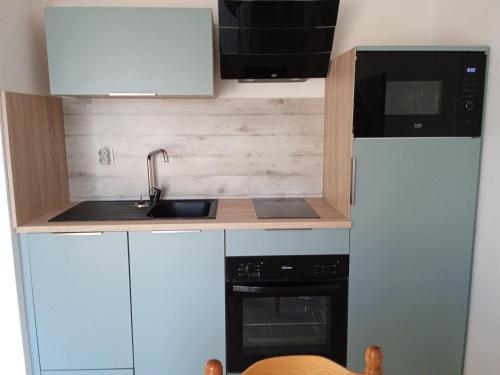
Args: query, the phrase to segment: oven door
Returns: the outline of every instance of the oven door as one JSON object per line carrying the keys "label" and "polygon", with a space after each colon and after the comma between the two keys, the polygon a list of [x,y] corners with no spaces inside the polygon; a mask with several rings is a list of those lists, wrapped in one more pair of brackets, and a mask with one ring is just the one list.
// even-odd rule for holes
{"label": "oven door", "polygon": [[455,136],[472,137],[481,135],[482,108],[483,102],[486,61],[486,55],[482,52],[454,52],[406,51],[402,52],[386,51],[358,51],[356,63],[354,133],[355,138],[372,137],[451,137]]}
{"label": "oven door", "polygon": [[279,355],[308,354],[322,355],[342,364],[346,364],[347,327],[347,279],[326,284],[303,285],[283,284],[245,285],[227,282],[227,330],[227,359],[229,372],[240,372],[258,360]]}

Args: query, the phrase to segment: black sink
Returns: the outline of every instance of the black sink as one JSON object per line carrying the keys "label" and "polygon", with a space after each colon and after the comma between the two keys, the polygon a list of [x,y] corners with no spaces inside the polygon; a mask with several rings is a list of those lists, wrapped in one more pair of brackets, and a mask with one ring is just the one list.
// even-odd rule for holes
{"label": "black sink", "polygon": [[211,219],[215,218],[217,206],[217,200],[168,200],[164,201],[161,201],[150,210],[148,214],[149,217],[157,219],[173,218],[178,219],[189,219],[193,218]]}
{"label": "black sink", "polygon": [[215,219],[217,207],[217,200],[208,200],[199,199],[195,200],[161,200],[154,208],[149,207],[137,208],[134,201],[89,201],[83,202],[71,208],[59,215],[49,220],[51,222],[92,221],[125,221],[144,220],[167,219]]}

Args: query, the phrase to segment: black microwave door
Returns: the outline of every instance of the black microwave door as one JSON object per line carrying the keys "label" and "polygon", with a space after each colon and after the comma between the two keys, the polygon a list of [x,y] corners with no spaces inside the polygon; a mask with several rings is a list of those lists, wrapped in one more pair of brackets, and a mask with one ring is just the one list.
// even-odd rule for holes
{"label": "black microwave door", "polygon": [[[473,136],[480,132],[480,126],[482,111],[479,107],[480,102],[482,107],[484,80],[484,54],[457,53],[449,52],[358,52],[356,68],[354,128],[354,137],[424,137]],[[469,99],[479,104],[472,111],[463,108]],[[478,85],[470,90],[470,86]],[[469,72],[474,71],[475,75]]]}
{"label": "black microwave door", "polygon": [[365,137],[385,136],[385,94],[387,78],[385,74],[375,74],[362,79],[356,82],[355,103],[355,109],[356,109],[354,125],[354,134],[361,134]]}
{"label": "black microwave door", "polygon": [[228,372],[240,372],[260,359],[281,355],[304,354],[314,354],[328,357],[345,365],[346,359],[347,325],[347,279],[333,284],[315,285],[247,286],[227,284],[227,315],[226,319],[227,343],[227,356]]}

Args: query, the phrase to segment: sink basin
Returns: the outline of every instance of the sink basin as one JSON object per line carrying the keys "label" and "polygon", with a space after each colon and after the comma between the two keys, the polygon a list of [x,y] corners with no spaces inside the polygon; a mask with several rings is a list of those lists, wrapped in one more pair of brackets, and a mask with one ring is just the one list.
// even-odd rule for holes
{"label": "sink basin", "polygon": [[161,201],[151,209],[147,215],[149,217],[157,219],[173,218],[180,219],[214,219],[216,216],[217,204],[217,200],[164,200],[166,201]]}

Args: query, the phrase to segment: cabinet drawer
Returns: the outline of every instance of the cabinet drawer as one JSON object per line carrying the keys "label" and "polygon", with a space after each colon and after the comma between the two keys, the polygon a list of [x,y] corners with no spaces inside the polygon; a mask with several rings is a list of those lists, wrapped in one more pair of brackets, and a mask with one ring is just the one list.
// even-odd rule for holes
{"label": "cabinet drawer", "polygon": [[314,230],[230,230],[226,232],[226,256],[268,256],[291,255],[306,255],[349,254],[349,229],[316,229]]}
{"label": "cabinet drawer", "polygon": [[113,369],[115,370],[79,370],[57,371],[42,371],[41,374],[44,375],[133,375],[133,369],[117,369],[119,370]]}

